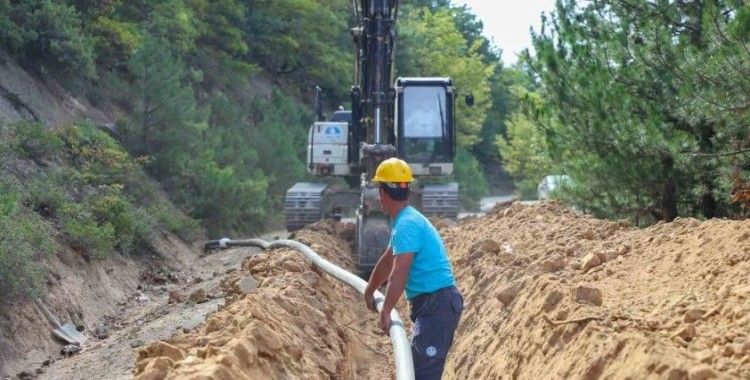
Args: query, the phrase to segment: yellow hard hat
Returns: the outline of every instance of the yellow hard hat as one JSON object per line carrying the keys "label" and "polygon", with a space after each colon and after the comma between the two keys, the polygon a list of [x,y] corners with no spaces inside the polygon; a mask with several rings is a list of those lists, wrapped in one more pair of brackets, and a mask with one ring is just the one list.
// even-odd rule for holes
{"label": "yellow hard hat", "polygon": [[411,168],[406,162],[400,159],[393,157],[381,162],[377,168],[373,181],[385,183],[409,183],[414,181]]}

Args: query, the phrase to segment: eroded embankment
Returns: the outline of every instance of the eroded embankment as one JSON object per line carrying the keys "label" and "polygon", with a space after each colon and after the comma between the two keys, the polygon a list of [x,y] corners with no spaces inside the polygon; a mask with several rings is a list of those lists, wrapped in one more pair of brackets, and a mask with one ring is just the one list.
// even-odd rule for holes
{"label": "eroded embankment", "polygon": [[[228,295],[226,305],[195,330],[175,336],[167,342],[157,342],[140,351],[136,371],[137,379],[194,378],[240,379],[285,378],[319,379],[324,378],[388,378],[392,372],[390,340],[373,330],[376,315],[365,310],[360,296],[353,290],[312,267],[301,254],[290,249],[279,249],[261,253],[246,260],[239,271],[232,274],[223,284]],[[312,228],[298,232],[294,238],[310,246],[319,254],[343,267],[351,267],[349,243],[341,237],[351,237],[352,227],[323,221]]]}
{"label": "eroded embankment", "polygon": [[464,221],[441,230],[456,267],[458,280],[468,303],[447,366],[454,378],[639,378],[700,379],[712,376],[750,378],[750,221],[680,219],[644,229],[631,228],[627,222],[611,222],[577,214],[559,204],[545,203],[527,207],[517,204],[496,210],[488,216]]}

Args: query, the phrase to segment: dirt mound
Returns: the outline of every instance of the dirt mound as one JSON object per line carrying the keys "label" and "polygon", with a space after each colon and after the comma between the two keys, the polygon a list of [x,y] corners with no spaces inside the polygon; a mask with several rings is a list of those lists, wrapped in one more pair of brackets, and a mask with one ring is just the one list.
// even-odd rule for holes
{"label": "dirt mound", "polygon": [[640,378],[657,377],[670,379],[724,377],[750,378],[750,221],[680,219],[644,229],[631,228],[627,221],[615,222],[599,220],[576,213],[557,203],[523,206],[516,204],[496,209],[484,217],[471,219],[441,230],[455,266],[459,286],[464,293],[467,305],[446,370],[448,378]]}
{"label": "dirt mound", "polygon": [[[298,253],[289,249],[279,249],[261,253],[246,260],[239,271],[234,272],[223,284],[228,295],[226,305],[195,330],[179,334],[167,342],[157,342],[141,350],[136,367],[136,379],[185,378],[254,379],[265,378],[379,378],[384,373],[392,372],[389,360],[389,339],[374,332],[376,314],[367,311],[364,307],[353,307],[362,303],[361,298],[356,292],[315,269]],[[307,244],[324,257],[344,267],[350,267],[350,252],[341,236],[349,237],[351,228],[330,222],[322,222],[309,229],[298,232],[294,238]]]}
{"label": "dirt mound", "polygon": [[[750,221],[680,219],[644,229],[632,228],[627,221],[603,221],[577,213],[555,202],[524,206],[517,203],[494,209],[488,216],[464,219],[458,223],[442,223],[441,232],[450,251],[459,284],[466,298],[466,308],[446,368],[445,378],[666,378],[671,379],[750,378]],[[384,378],[393,372],[392,355],[388,339],[376,333],[375,315],[362,308],[360,295],[315,270],[296,251],[277,250],[253,256],[223,284],[230,296],[226,305],[197,329],[142,349],[136,371],[139,379],[189,377],[244,378]],[[322,223],[297,233],[295,237],[344,267],[349,265],[348,241],[352,231],[334,223]]]}

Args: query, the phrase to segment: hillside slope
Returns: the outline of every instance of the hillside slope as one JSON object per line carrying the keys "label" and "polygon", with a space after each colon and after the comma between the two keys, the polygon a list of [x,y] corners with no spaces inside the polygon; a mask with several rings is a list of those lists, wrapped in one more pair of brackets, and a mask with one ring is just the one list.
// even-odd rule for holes
{"label": "hillside slope", "polygon": [[[33,370],[45,361],[58,359],[63,345],[52,336],[47,321],[28,295],[38,297],[62,323],[71,322],[92,340],[97,325],[110,323],[143,306],[136,298],[141,294],[159,290],[144,283],[144,274],[170,271],[189,265],[197,255],[187,244],[163,227],[161,221],[148,226],[148,247],[133,244],[123,253],[126,242],[119,241],[126,236],[117,229],[95,229],[91,221],[103,222],[106,215],[92,215],[92,210],[113,216],[117,209],[126,211],[121,216],[151,217],[142,209],[148,201],[136,206],[130,202],[130,196],[117,180],[98,182],[92,178],[125,175],[137,180],[153,197],[153,205],[174,216],[181,215],[158,190],[158,185],[138,169],[138,165],[108,135],[96,132],[102,127],[110,127],[111,116],[59,87],[56,83],[29,74],[0,52],[0,131],[4,134],[0,146],[0,181],[5,199],[16,211],[16,215],[1,214],[4,228],[15,228],[30,220],[35,221],[24,235],[32,239],[13,241],[19,235],[5,236],[1,253],[5,272],[0,272],[0,280],[14,283],[16,289],[3,289],[0,311],[0,377],[13,376],[24,370]],[[71,143],[81,143],[82,154],[69,154],[63,142],[67,137]],[[95,124],[85,128],[62,130],[81,119]],[[48,255],[41,255],[37,241],[52,246]],[[14,131],[10,125],[24,120],[40,124],[23,124]],[[115,239],[95,233],[109,230]],[[34,255],[27,258],[17,254],[22,250]],[[1,276],[8,273],[18,275],[10,280]],[[21,199],[15,199],[8,189],[14,190]],[[94,246],[108,249],[94,252]],[[119,220],[128,225],[133,220]],[[19,138],[19,130],[27,134]],[[35,285],[31,290],[26,284]]]}

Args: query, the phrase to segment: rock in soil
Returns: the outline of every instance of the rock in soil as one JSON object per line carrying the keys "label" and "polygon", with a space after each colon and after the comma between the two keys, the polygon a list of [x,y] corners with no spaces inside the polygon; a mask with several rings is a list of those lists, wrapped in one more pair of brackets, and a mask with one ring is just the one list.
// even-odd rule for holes
{"label": "rock in soil", "polygon": [[99,323],[96,327],[94,333],[95,337],[99,339],[104,339],[108,338],[110,334],[110,330],[107,324],[103,323]]}
{"label": "rock in soil", "polygon": [[237,289],[243,294],[246,294],[258,287],[258,281],[251,276],[246,276],[236,282]]}
{"label": "rock in soil", "polygon": [[688,372],[688,380],[701,380],[717,378],[715,371],[708,365],[703,364],[691,368]]}
{"label": "rock in soil", "polygon": [[603,298],[602,291],[595,287],[585,285],[581,285],[574,289],[574,293],[576,301],[583,303],[588,303],[597,306],[601,306],[603,302]]}
{"label": "rock in soil", "polygon": [[81,346],[73,344],[67,344],[69,345],[65,345],[61,351],[61,354],[66,357],[74,355],[80,353],[81,349]]}
{"label": "rock in soil", "polygon": [[174,290],[169,293],[168,302],[170,304],[180,303],[185,301],[186,297],[184,293],[182,291],[178,290]]}
{"label": "rock in soil", "polygon": [[17,374],[18,379],[23,380],[27,380],[36,379],[38,374],[28,371],[25,370]]}
{"label": "rock in soil", "polygon": [[189,301],[190,301],[196,304],[204,303],[208,301],[209,300],[205,290],[202,288],[200,288],[195,291],[189,296]]}

